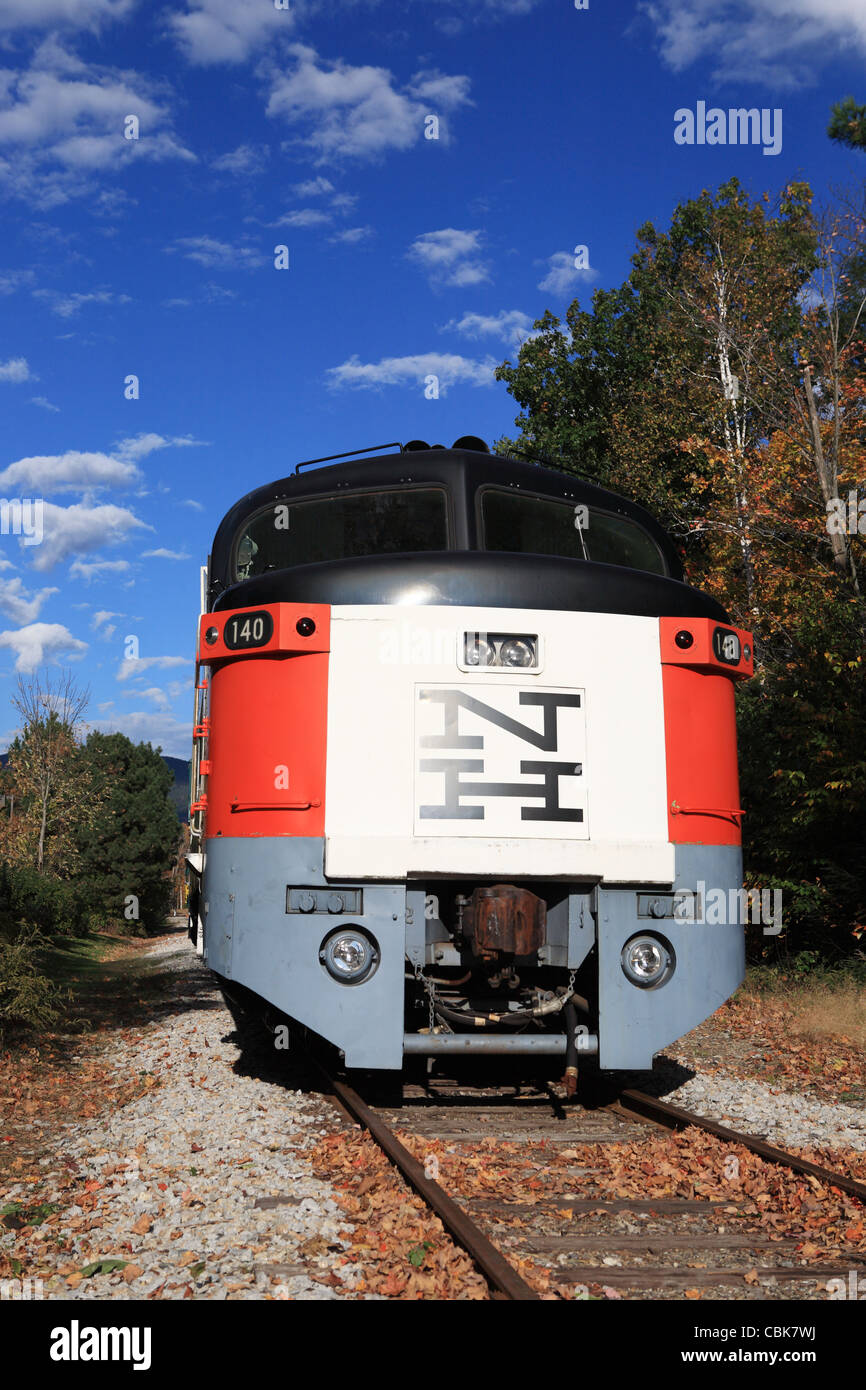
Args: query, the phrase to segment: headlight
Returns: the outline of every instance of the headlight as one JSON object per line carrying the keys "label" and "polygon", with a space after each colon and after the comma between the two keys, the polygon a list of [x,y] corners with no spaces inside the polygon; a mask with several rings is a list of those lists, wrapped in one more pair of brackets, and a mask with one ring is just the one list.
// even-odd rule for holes
{"label": "headlight", "polygon": [[470,634],[465,635],[464,659],[467,666],[479,666],[492,665],[496,659],[496,654],[494,646],[483,638]]}
{"label": "headlight", "polygon": [[628,979],[635,985],[645,988],[656,986],[664,982],[673,972],[675,962],[672,948],[664,939],[648,934],[641,934],[630,939],[623,948],[621,955],[622,968]]}
{"label": "headlight", "polygon": [[465,668],[491,667],[501,669],[538,669],[540,664],[540,640],[538,634],[521,634],[494,632],[476,632],[464,632],[462,642],[462,659],[458,653],[458,664]]}
{"label": "headlight", "polygon": [[499,654],[501,665],[508,667],[528,667],[534,665],[534,651],[532,646],[528,641],[518,638],[511,638],[502,643]]}
{"label": "headlight", "polygon": [[319,952],[319,957],[329,974],[335,979],[343,983],[359,983],[370,976],[378,965],[379,952],[375,942],[364,932],[357,927],[342,928],[325,938]]}

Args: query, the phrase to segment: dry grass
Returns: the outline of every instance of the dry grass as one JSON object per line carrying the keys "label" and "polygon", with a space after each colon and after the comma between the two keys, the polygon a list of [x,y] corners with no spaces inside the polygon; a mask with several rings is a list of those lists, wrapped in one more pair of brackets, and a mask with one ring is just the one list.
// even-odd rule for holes
{"label": "dry grass", "polygon": [[[866,985],[853,979],[830,981],[820,979],[815,981],[804,981],[774,990],[771,996],[775,1003],[783,1003],[788,1017],[791,1031],[801,1037],[828,1037],[844,1039],[855,1046],[866,1050]],[[752,993],[747,986],[743,993]]]}

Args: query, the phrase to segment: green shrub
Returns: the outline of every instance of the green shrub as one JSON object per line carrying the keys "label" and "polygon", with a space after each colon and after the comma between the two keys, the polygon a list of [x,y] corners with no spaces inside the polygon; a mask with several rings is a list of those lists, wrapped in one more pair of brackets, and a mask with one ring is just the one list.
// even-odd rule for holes
{"label": "green shrub", "polygon": [[89,915],[92,908],[84,885],[60,880],[28,868],[10,868],[4,864],[0,879],[0,911],[4,906],[15,921],[30,921],[47,937],[87,935],[89,926]]}
{"label": "green shrub", "polygon": [[39,972],[40,953],[48,943],[35,925],[28,922],[20,927],[15,938],[11,940],[0,939],[0,1039],[18,1030],[50,1027],[59,1020],[62,992],[58,986]]}

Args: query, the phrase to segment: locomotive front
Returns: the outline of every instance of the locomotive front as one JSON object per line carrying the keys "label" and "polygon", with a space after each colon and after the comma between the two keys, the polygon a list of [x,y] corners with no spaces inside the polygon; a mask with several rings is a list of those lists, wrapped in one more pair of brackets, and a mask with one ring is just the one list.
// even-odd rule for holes
{"label": "locomotive front", "polygon": [[734,719],[734,682],[752,672],[751,641],[713,600],[684,584],[673,547],[648,513],[611,493],[550,469],[486,454],[479,440],[321,468],[249,495],[227,515],[215,539],[199,635],[194,819],[202,938],[207,964],[342,1049],[348,1067],[399,1069],[409,1053],[562,1053],[572,1082],[580,1053],[609,1070],[648,1068],[654,1053],[707,1017],[743,979],[745,937],[739,914],[707,914],[707,895],[741,901],[740,816]]}

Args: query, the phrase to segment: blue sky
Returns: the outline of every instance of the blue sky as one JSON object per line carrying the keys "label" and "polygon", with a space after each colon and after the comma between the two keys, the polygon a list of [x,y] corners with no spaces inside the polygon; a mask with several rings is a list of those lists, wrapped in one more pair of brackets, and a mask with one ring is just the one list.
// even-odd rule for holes
{"label": "blue sky", "polygon": [[[637,226],[649,219],[665,226],[676,203],[736,174],[754,194],[806,177],[818,191],[864,179],[866,159],[832,145],[824,135],[832,102],[851,92],[864,101],[865,0],[592,0],[581,10],[570,0],[12,0],[0,3],[0,499],[43,499],[43,540],[0,534],[0,748],[15,728],[9,701],[18,674],[70,666],[91,691],[90,722],[187,757],[199,569],[222,513],[249,488],[289,473],[297,460],[414,436],[448,444],[465,432],[491,439],[512,430],[516,405],[491,374],[540,315],[626,278]],[[782,110],[782,147],[675,143],[675,111],[710,106]],[[588,246],[589,269],[575,269],[575,246]],[[288,247],[289,269],[275,268],[275,247]],[[124,659],[127,637],[138,639],[138,660]],[[439,398],[425,398],[425,379],[438,378]],[[126,398],[128,377],[138,378],[138,398]]]}

